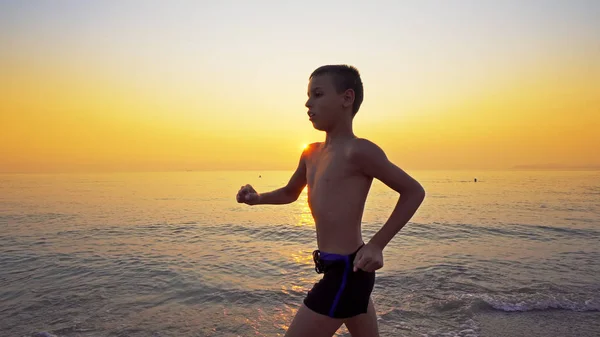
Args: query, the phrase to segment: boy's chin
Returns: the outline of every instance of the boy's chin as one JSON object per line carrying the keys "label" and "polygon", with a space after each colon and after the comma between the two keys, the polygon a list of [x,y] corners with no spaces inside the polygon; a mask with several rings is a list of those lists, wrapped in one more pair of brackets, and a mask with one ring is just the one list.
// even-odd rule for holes
{"label": "boy's chin", "polygon": [[319,131],[326,131],[327,129],[323,126],[316,123],[313,123],[314,130],[315,129]]}

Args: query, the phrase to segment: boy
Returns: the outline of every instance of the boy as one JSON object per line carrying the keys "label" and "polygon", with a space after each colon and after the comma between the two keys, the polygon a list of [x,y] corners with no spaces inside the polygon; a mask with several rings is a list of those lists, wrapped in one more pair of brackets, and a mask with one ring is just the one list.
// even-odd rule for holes
{"label": "boy", "polygon": [[[374,284],[376,270],[383,267],[383,249],[413,216],[424,199],[425,193],[421,185],[409,175],[388,160],[382,149],[370,141],[356,137],[353,132],[352,122],[363,100],[363,85],[358,70],[352,66],[342,65],[327,65],[316,69],[309,78],[307,107],[309,118],[315,128],[326,133],[325,141],[309,145],[301,155],[298,167],[285,187],[269,192],[259,194],[249,185],[242,186],[236,197],[238,202],[250,205],[267,204],[286,204],[296,201],[307,184],[308,203],[315,222],[318,249],[313,252],[316,272],[324,274],[323,278],[309,291],[286,333],[286,337],[331,337],[344,323],[353,337],[379,337],[375,308],[370,297]],[[364,205],[374,177],[402,195],[386,224],[365,244],[362,239],[361,224]]]}

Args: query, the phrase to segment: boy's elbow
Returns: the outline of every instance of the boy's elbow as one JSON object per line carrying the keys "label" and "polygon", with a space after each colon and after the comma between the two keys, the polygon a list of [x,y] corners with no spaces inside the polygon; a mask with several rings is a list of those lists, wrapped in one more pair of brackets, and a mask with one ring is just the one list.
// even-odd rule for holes
{"label": "boy's elbow", "polygon": [[299,197],[302,191],[298,191],[288,186],[284,190],[287,203],[292,203],[298,200]]}
{"label": "boy's elbow", "polygon": [[417,183],[416,189],[416,193],[424,198],[426,193],[424,187],[419,183]]}
{"label": "boy's elbow", "polygon": [[302,189],[297,190],[293,192],[292,198],[292,202],[294,202],[298,200],[303,191],[303,187]]}
{"label": "boy's elbow", "polygon": [[409,197],[419,201],[419,203],[423,201],[425,197],[426,193],[425,190],[421,184],[417,183],[415,183],[411,188],[406,191],[405,194]]}
{"label": "boy's elbow", "polygon": [[425,190],[422,185],[419,184],[417,188],[416,194],[418,199],[421,201],[423,201],[425,198],[426,194]]}

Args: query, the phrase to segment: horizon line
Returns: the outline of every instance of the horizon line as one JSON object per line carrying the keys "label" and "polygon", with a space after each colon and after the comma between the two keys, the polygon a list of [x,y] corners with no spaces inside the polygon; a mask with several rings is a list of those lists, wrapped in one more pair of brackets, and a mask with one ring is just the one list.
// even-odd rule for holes
{"label": "horizon line", "polygon": [[[106,170],[72,171],[14,171],[0,172],[0,174],[11,175],[46,174],[99,174],[122,173],[183,173],[206,172],[292,172],[296,169],[229,169],[184,169],[162,170]],[[406,171],[563,171],[567,172],[574,171],[600,171],[600,166],[546,167],[540,167],[536,165],[518,165],[513,167],[503,168],[412,168],[402,168]]]}

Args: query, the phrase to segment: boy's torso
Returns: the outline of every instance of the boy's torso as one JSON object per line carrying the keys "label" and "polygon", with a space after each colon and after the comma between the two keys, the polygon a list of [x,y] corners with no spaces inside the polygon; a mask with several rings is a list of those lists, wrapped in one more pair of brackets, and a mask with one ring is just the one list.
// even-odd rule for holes
{"label": "boy's torso", "polygon": [[312,144],[306,159],[306,168],[308,191],[308,201],[316,226],[318,247],[321,251],[339,254],[349,254],[353,252],[362,244],[361,223],[366,198],[373,179],[361,173],[358,166],[349,159],[355,139],[344,143],[326,147],[323,142]]}

